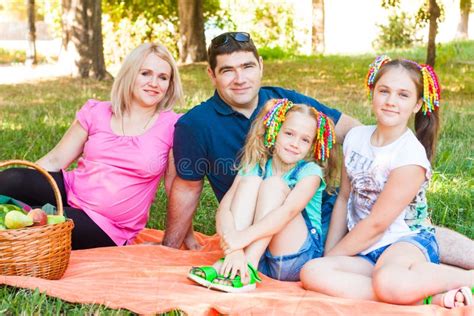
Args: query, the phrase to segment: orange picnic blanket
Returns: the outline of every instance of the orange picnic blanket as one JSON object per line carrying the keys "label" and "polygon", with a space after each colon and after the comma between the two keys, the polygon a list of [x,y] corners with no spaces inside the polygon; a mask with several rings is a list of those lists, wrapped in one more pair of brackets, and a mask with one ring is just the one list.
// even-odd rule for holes
{"label": "orange picnic blanket", "polygon": [[62,279],[54,281],[28,277],[0,276],[0,283],[18,287],[33,289],[37,288],[51,296],[75,303],[85,303],[102,304],[115,309],[122,308],[141,314],[154,314],[179,309],[190,315],[227,314],[262,314],[266,315],[297,314],[352,315],[358,314],[411,315],[474,315],[474,308],[467,307],[450,310],[435,306],[399,306],[381,303],[335,298],[302,289],[300,282],[282,282],[262,276],[263,282],[258,285],[256,290],[248,293],[232,294],[210,290],[196,285],[186,277],[191,265],[210,265],[223,255],[219,247],[219,237],[197,234],[198,239],[204,247],[202,251],[190,251],[171,249],[163,246],[139,245],[145,241],[160,241],[163,235],[162,231],[146,229],[136,238],[138,244],[124,247],[99,248],[72,252],[68,269]]}

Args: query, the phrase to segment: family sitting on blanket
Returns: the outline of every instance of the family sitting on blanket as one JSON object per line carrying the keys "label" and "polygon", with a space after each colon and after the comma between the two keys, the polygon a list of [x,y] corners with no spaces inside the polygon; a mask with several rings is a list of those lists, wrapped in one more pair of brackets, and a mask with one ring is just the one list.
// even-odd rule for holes
{"label": "family sitting on blanket", "polygon": [[[409,114],[418,111],[425,121],[437,117],[437,105],[431,97],[439,88],[432,69],[412,62],[378,62],[371,73],[368,81],[377,120],[377,127],[358,127],[358,121],[307,96],[278,87],[261,87],[263,63],[248,33],[232,32],[219,35],[210,43],[208,74],[216,89],[213,96],[181,117],[172,111],[173,106],[182,104],[183,95],[176,63],[166,48],[158,44],[143,44],[129,54],[113,84],[110,102],[90,100],[77,112],[76,119],[58,144],[37,163],[52,173],[61,190],[66,216],[73,219],[72,248],[79,249],[128,244],[144,227],[160,178],[164,177],[165,187],[169,199],[164,246],[179,248],[183,245],[192,250],[200,249],[193,232],[192,221],[206,176],[220,204],[217,216],[217,230],[221,237],[225,258],[212,267],[195,268],[190,271],[190,278],[225,291],[248,290],[259,280],[258,271],[277,279],[302,281],[304,287],[348,298],[357,293],[360,297],[409,304],[431,295],[426,301],[449,307],[470,304],[472,299],[469,287],[473,287],[473,272],[433,265],[440,256],[441,262],[468,269],[474,269],[473,241],[450,230],[437,227],[434,233],[423,219],[427,217],[424,190],[431,171],[428,158],[434,155],[434,146],[426,153],[406,127]],[[34,206],[55,202],[48,183],[42,176],[29,169],[15,168],[0,172],[0,194],[10,196]],[[340,144],[344,143],[344,161],[340,195],[328,194],[328,173],[336,171],[328,165],[333,157],[331,150],[336,140]],[[361,178],[357,172],[377,167],[375,158],[381,151],[392,150],[401,141],[409,141],[414,150],[394,163],[383,160],[385,173],[378,169],[371,173],[373,179]],[[405,278],[423,276],[423,280],[401,293],[393,292],[391,274],[395,270]],[[337,197],[335,214],[326,246],[326,257],[321,258],[331,215]],[[347,277],[352,289],[349,293],[342,291],[334,283]],[[380,246],[384,251],[370,247],[380,240],[389,241]],[[358,262],[349,269],[338,268],[352,261]],[[378,211],[383,204],[391,206],[387,213]],[[345,227],[345,215],[350,216],[349,227]],[[371,288],[377,279],[381,288]],[[421,207],[413,214],[413,203]],[[77,158],[77,168],[69,168]],[[393,239],[392,232],[401,239]]]}
{"label": "family sitting on blanket", "polygon": [[[287,132],[297,139],[303,141],[302,135],[313,133],[308,143],[321,142],[330,147],[329,134],[320,137],[315,131],[322,131],[320,119],[326,114],[336,121],[335,131],[340,140],[357,123],[352,119],[295,92],[273,87],[260,87],[263,63],[247,33],[225,33],[214,39],[209,48],[209,75],[216,88],[215,96],[186,113],[176,124],[174,150],[178,176],[172,186],[164,245],[179,247],[183,242],[190,248],[196,248],[191,223],[202,188],[202,179],[207,176],[217,197],[221,202],[217,216],[217,227],[226,256],[212,267],[193,268],[189,274],[190,278],[206,286],[230,292],[247,290],[254,287],[259,278],[256,268],[268,276],[285,280],[299,280],[299,271],[307,260],[321,256],[324,226],[318,209],[324,211],[328,199],[321,198],[319,189],[326,184],[315,163],[301,161],[311,149],[303,146],[293,150],[291,144],[281,140],[281,152],[278,137],[286,138]],[[368,140],[374,151],[397,148],[398,138],[407,139],[418,152],[413,154],[416,159],[401,157],[400,161],[385,161],[384,172],[391,172],[386,190],[379,174],[371,174],[378,182],[359,183],[358,201],[366,204],[366,210],[352,209],[351,214],[356,217],[347,238],[341,240],[342,245],[349,243],[338,255],[354,256],[364,252],[384,235],[384,230],[391,226],[383,247],[400,240],[392,250],[387,251],[387,257],[398,248],[408,249],[406,256],[394,257],[400,261],[382,260],[380,264],[390,262],[412,279],[411,264],[428,265],[426,280],[407,293],[408,297],[398,297],[393,292],[378,298],[389,302],[414,303],[429,295],[448,292],[426,300],[447,307],[470,304],[472,298],[469,287],[473,286],[473,271],[464,271],[427,264],[425,260],[438,261],[437,247],[432,231],[424,220],[427,216],[423,185],[429,177],[430,169],[425,150],[406,127],[410,114],[418,111],[424,103],[423,112],[429,122],[437,116],[434,112],[438,104],[424,92],[422,80],[432,79],[431,93],[440,92],[432,69],[409,63],[414,70],[392,70],[406,73],[402,79],[403,87],[399,87],[400,81],[390,82],[390,70],[384,75],[387,87],[377,95],[401,98],[404,109],[400,110],[398,100],[386,100],[388,110],[375,108],[378,120],[377,139]],[[223,171],[222,161],[235,161],[250,125],[255,119],[239,164],[241,168],[236,178],[232,163]],[[449,263],[461,259],[464,253],[450,253],[447,247],[440,249]],[[346,188],[337,208],[345,210],[347,206],[350,189]],[[370,157],[358,157],[357,167],[371,167]],[[370,283],[373,267],[364,263],[364,280]],[[446,271],[439,281],[426,286],[430,276]],[[317,109],[312,119],[310,112],[296,110],[305,106],[298,104],[306,104]],[[473,242],[455,234],[457,240],[469,250]],[[392,206],[386,217],[376,212],[383,204]],[[326,267],[322,274],[331,280],[331,275],[323,274],[329,269],[337,269],[329,264],[317,265],[311,262],[307,270],[313,265]],[[449,240],[453,233],[446,230],[439,230],[436,235]],[[291,101],[296,103],[294,111],[280,112],[280,107],[287,108]],[[287,99],[270,102],[264,113],[259,113],[265,102],[275,98]],[[349,135],[370,129],[374,132],[374,127],[359,127]],[[391,280],[382,280],[383,289],[391,289]],[[308,280],[303,280],[303,286],[311,287],[311,272]],[[368,225],[372,230],[359,235],[359,231]],[[293,161],[289,157],[291,151],[298,152]],[[265,120],[265,133],[257,132],[261,127]],[[199,162],[207,162],[206,168],[199,168]],[[341,237],[345,229],[331,235]],[[379,106],[384,105],[382,98],[376,98]],[[376,204],[372,217],[367,212]],[[339,293],[327,287],[325,293]],[[345,158],[350,162],[357,157],[350,156]],[[281,125],[280,135],[274,125]],[[314,198],[320,205],[310,205]],[[374,76],[370,93],[374,93]],[[430,156],[435,148],[429,145]],[[432,143],[437,131],[431,134]],[[334,236],[330,242],[339,241]],[[468,261],[463,266],[474,265]],[[376,297],[365,295],[367,299]],[[434,250],[424,251],[428,247]]]}

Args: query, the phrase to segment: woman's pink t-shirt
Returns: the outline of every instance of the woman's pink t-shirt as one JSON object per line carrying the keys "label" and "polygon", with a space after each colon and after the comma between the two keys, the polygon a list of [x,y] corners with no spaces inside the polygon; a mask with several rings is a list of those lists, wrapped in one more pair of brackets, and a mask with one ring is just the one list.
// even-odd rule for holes
{"label": "woman's pink t-shirt", "polygon": [[81,125],[88,133],[88,138],[84,146],[82,157],[78,161],[78,167],[70,171],[63,170],[68,203],[72,207],[81,209],[118,245],[122,245],[131,240],[145,227],[148,218],[149,210],[155,196],[157,187],[161,178],[166,170],[169,152],[173,144],[174,126],[180,115],[170,111],[161,112],[154,125],[139,136],[123,136],[115,134],[111,128],[112,111],[110,102],[103,102],[90,99],[75,115]]}

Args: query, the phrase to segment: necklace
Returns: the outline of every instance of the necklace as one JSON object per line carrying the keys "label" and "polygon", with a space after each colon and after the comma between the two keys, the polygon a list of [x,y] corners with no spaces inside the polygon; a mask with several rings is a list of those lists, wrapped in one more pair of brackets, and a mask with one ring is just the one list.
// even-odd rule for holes
{"label": "necklace", "polygon": [[[154,112],[147,121],[143,127],[144,132],[145,131],[147,127],[154,117],[156,113]],[[127,136],[125,135],[124,126],[124,117],[122,114],[121,119],[121,124],[122,132],[123,136]]]}

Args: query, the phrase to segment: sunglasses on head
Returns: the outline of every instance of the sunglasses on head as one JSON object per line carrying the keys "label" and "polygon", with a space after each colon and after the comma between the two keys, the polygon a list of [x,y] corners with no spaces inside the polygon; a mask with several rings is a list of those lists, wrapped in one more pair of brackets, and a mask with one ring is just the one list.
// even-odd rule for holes
{"label": "sunglasses on head", "polygon": [[213,39],[212,39],[211,43],[213,48],[215,48],[219,47],[228,43],[231,36],[235,41],[240,42],[249,42],[250,40],[250,34],[245,32],[230,32],[219,35]]}

